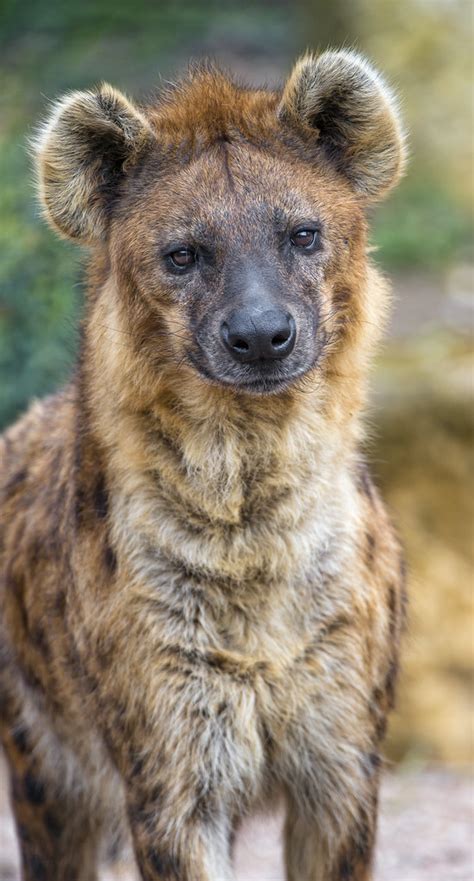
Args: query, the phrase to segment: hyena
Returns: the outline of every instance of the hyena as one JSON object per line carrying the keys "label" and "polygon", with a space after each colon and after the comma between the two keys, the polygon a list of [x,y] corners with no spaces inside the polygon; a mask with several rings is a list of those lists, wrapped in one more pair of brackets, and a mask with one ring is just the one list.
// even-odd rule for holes
{"label": "hyena", "polygon": [[123,818],[130,830],[139,871],[145,881],[227,881],[232,878],[232,846],[241,818],[282,799],[285,806],[284,843],[287,881],[366,881],[371,878],[380,767],[380,746],[393,700],[404,605],[403,566],[399,544],[364,461],[362,420],[369,358],[384,323],[389,288],[368,257],[366,212],[399,179],[404,162],[404,140],[392,93],[366,60],[347,50],[300,58],[282,90],[244,88],[210,65],[200,65],[147,106],[138,107],[109,85],[60,99],[35,142],[40,193],[46,217],[62,234],[90,247],[90,261],[79,357],[71,381],[61,392],[35,404],[1,440],[2,465],[1,586],[1,722],[25,881],[93,881],[101,838]]}

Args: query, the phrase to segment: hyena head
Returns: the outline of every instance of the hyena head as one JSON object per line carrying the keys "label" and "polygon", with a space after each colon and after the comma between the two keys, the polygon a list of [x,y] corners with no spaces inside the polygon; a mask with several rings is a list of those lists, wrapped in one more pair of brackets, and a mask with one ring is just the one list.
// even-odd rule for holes
{"label": "hyena head", "polygon": [[117,91],[106,85],[93,92],[73,93],[61,101],[37,141],[41,194],[47,216],[62,234],[93,246],[113,283],[102,285],[110,302],[107,311],[127,334],[141,369],[150,377],[169,371],[244,394],[278,394],[321,367],[369,320],[373,305],[363,298],[366,275],[365,209],[389,190],[400,176],[404,157],[403,141],[392,95],[367,62],[349,51],[301,58],[282,91],[253,90],[235,85],[227,76],[207,66],[194,69],[181,84],[167,89],[157,101],[139,109]]}

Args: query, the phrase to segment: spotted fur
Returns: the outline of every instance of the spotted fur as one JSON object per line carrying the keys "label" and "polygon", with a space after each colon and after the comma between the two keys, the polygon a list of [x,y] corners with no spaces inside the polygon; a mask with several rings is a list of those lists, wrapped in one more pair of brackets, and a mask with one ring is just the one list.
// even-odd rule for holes
{"label": "spotted fur", "polygon": [[[37,143],[40,189],[46,216],[62,233],[91,245],[89,283],[78,366],[68,387],[33,407],[1,438],[1,721],[26,881],[93,881],[102,834],[127,821],[141,875],[150,881],[231,881],[232,843],[241,818],[282,795],[286,806],[286,858],[288,881],[367,881],[371,876],[381,744],[394,693],[405,602],[400,547],[361,454],[367,366],[383,325],[388,301],[387,285],[367,259],[365,207],[397,180],[404,145],[389,94],[367,63],[345,52],[300,61],[282,92],[244,88],[210,67],[199,68],[149,106],[138,109],[111,87],[69,96],[59,103]],[[255,392],[248,388],[249,373],[224,358],[216,329],[227,303],[247,283],[257,298],[264,282],[288,299],[299,327],[297,346],[273,386],[266,377]],[[204,266],[180,277],[167,264],[166,247],[185,236],[200,240]],[[291,224],[316,218],[322,244],[312,256],[295,255],[287,241]]]}

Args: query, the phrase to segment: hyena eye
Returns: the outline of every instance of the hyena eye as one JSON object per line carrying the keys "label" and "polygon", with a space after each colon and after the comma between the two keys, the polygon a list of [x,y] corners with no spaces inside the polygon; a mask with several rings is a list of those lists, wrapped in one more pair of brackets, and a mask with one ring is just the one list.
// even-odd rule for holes
{"label": "hyena eye", "polygon": [[309,249],[317,243],[319,235],[317,230],[304,228],[295,231],[291,236],[290,241],[293,246],[302,248]]}
{"label": "hyena eye", "polygon": [[197,259],[197,254],[192,248],[182,248],[167,254],[168,258],[173,266],[180,269],[184,269],[195,263]]}

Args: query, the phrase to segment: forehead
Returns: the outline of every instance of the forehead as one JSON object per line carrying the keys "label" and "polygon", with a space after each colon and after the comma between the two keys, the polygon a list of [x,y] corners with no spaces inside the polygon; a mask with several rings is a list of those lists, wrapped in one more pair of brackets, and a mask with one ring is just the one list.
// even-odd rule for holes
{"label": "forehead", "polygon": [[288,130],[277,118],[281,94],[277,91],[242,88],[218,70],[205,67],[197,69],[175,87],[163,94],[158,102],[146,110],[156,135],[156,145],[132,177],[121,220],[133,219],[134,223],[157,225],[168,235],[184,236],[195,229],[208,230],[210,235],[217,236],[229,225],[250,229],[261,223],[283,225],[309,219],[342,224],[357,206],[349,186],[333,168],[320,148],[315,131]]}
{"label": "forehead", "polygon": [[159,161],[154,163],[154,170],[145,175],[146,185],[140,188],[142,216],[153,216],[165,230],[177,234],[207,232],[211,235],[218,235],[229,222],[238,223],[243,230],[264,224],[284,229],[291,224],[313,220],[327,224],[336,220],[341,223],[351,215],[352,196],[343,182],[339,180],[323,162],[312,164],[293,156],[282,156],[268,148],[262,149],[250,143],[237,143],[222,139],[210,145],[197,156],[184,163],[174,162],[163,172],[160,168]]}

